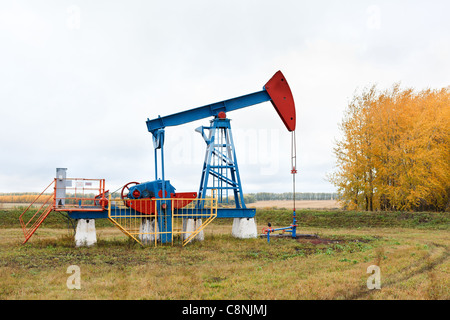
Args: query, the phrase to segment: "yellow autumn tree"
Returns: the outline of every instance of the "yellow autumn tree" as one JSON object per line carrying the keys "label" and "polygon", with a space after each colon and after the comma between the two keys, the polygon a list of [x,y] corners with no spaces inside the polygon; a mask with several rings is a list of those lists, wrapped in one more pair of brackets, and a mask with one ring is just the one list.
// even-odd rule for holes
{"label": "yellow autumn tree", "polygon": [[448,210],[450,193],[450,92],[449,88],[416,92],[412,89],[401,90],[398,83],[388,90],[381,92],[373,86],[354,96],[347,109],[341,124],[342,139],[336,142],[334,153],[336,157],[336,171],[329,176],[329,180],[337,187],[342,202],[348,209],[379,210]]}
{"label": "yellow autumn tree", "polygon": [[363,208],[367,210],[373,210],[373,200],[374,188],[373,184],[374,174],[374,170],[373,157],[371,147],[373,136],[370,114],[372,108],[371,104],[376,98],[376,87],[374,86],[359,95],[355,95],[353,99],[349,104],[342,122],[340,128],[345,138],[337,142],[334,151],[337,161],[337,171],[329,176],[330,181],[334,183],[338,188],[341,199],[349,209],[358,209]]}

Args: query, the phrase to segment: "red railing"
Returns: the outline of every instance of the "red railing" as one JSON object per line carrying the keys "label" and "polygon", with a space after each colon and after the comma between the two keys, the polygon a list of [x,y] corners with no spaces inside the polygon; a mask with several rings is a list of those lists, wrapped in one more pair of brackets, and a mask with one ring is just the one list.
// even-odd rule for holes
{"label": "red railing", "polygon": [[[55,186],[54,207],[54,211],[103,211],[107,209],[108,201],[107,199],[109,190],[105,191],[105,179],[66,178],[65,185],[59,186],[57,181]],[[64,196],[56,196],[61,192],[56,192],[61,189],[64,189]]]}
{"label": "red railing", "polygon": [[[47,186],[23,212],[19,217],[20,222],[25,238],[23,245],[27,242],[47,217],[51,211],[103,211],[107,209],[108,203],[108,191],[105,191],[105,179],[100,179],[67,178],[60,182],[56,178]],[[50,195],[45,192],[54,184],[53,192]],[[32,211],[38,206],[34,205],[39,203],[40,207],[33,214]],[[63,190],[63,192],[56,192]]]}

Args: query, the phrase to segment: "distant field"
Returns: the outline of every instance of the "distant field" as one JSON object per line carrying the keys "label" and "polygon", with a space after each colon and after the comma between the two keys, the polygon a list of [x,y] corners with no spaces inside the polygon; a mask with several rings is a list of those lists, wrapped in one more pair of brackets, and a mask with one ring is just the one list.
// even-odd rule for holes
{"label": "distant field", "polygon": [[[0,203],[0,209],[6,209],[17,208],[24,207],[25,208],[29,206],[31,204],[29,203]],[[33,207],[38,207],[42,205],[42,204],[37,203],[39,204],[33,204]]]}
{"label": "distant field", "polygon": [[[296,208],[301,209],[336,209],[341,207],[338,202],[334,200],[296,200]],[[252,208],[270,208],[274,207],[279,208],[284,208],[288,209],[293,207],[293,200],[269,200],[267,201],[258,201],[254,203],[248,204],[247,207]]]}
{"label": "distant field", "polygon": [[[339,203],[334,200],[296,200],[296,209],[339,209],[340,207]],[[256,201],[258,202],[248,204],[247,207],[252,208],[284,208],[289,209],[293,207],[293,200],[269,200],[267,201]],[[23,207],[27,207],[30,203],[0,203],[0,209],[7,209]],[[36,204],[33,206],[39,206],[42,204]]]}

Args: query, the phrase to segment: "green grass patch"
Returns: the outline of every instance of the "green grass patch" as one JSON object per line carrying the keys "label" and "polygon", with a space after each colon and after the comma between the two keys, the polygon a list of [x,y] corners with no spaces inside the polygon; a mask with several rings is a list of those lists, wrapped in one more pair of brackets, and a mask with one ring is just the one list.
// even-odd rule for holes
{"label": "green grass patch", "polygon": [[[19,218],[22,213],[27,207],[16,207],[18,208],[4,209],[0,209],[0,228],[21,228]],[[68,218],[67,213],[63,212],[51,212],[41,225],[41,227],[52,228],[72,228],[74,225],[76,228],[75,220]],[[106,219],[97,219],[96,222],[96,228],[110,227],[113,225]],[[26,222],[30,220],[36,212],[36,209],[30,209],[24,216],[23,218]]]}
{"label": "green grass patch", "polygon": [[[449,230],[450,222],[449,213],[421,212],[363,212],[334,210],[330,211],[308,210],[298,210],[296,213],[297,220],[300,227],[336,228],[409,228],[430,229]],[[268,210],[257,210],[256,218],[258,225],[263,226],[270,222],[274,226],[290,225],[292,222],[292,210],[278,209],[270,209]]]}
{"label": "green grass patch", "polygon": [[[297,220],[300,227],[331,228],[410,228],[427,229],[450,230],[450,214],[443,212],[439,213],[433,212],[365,212],[334,210],[327,211],[319,210],[305,210],[296,211]],[[266,226],[269,222],[274,226],[289,226],[292,222],[292,210],[282,209],[257,209],[256,218],[258,227]],[[0,210],[0,228],[13,228],[20,227],[19,218],[25,208],[15,208],[13,209],[4,209]],[[46,219],[42,225],[43,227],[52,228],[62,228],[73,227],[75,221],[68,218],[66,213],[52,212]],[[106,219],[97,219],[95,228],[111,227],[111,223]],[[226,218],[224,219],[215,219],[213,223],[219,225],[231,225],[234,219]],[[35,211],[30,210],[24,218],[26,220],[31,218]]]}

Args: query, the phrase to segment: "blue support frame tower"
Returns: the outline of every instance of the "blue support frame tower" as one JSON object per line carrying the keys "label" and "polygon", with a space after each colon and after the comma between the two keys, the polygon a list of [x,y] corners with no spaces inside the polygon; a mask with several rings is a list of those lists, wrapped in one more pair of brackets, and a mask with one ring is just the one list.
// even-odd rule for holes
{"label": "blue support frame tower", "polygon": [[[208,191],[213,189],[217,190],[218,203],[229,203],[231,194],[234,198],[236,209],[246,209],[239,172],[235,148],[231,131],[230,119],[218,117],[215,117],[211,122],[210,127],[200,127],[195,130],[201,133],[207,145],[199,190],[199,196],[204,199],[207,195]],[[209,130],[208,138],[203,130]]]}

